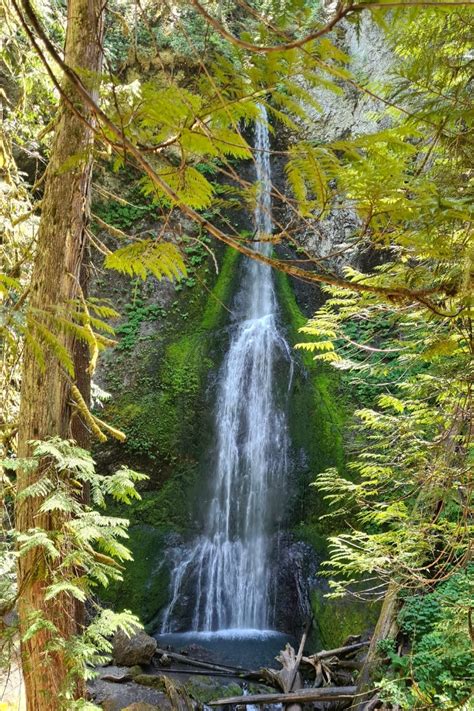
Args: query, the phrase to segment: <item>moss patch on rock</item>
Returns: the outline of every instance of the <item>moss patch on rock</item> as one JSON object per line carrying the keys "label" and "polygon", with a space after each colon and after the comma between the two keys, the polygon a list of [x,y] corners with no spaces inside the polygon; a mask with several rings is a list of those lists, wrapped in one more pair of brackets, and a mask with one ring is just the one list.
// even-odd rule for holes
{"label": "moss patch on rock", "polygon": [[[290,401],[289,423],[291,440],[294,450],[305,459],[305,465],[300,467],[298,478],[299,493],[294,514],[294,525],[311,526],[321,534],[326,533],[318,518],[324,511],[324,503],[315,488],[311,486],[317,474],[330,467],[344,468],[343,432],[345,417],[344,406],[339,396],[337,375],[326,366],[314,360],[310,352],[303,350],[294,350],[293,355],[297,365]],[[283,321],[286,325],[289,341],[292,346],[305,340],[304,335],[299,333],[299,329],[308,321],[299,308],[294,293],[286,275],[278,272],[276,280]]]}
{"label": "moss patch on rock", "polygon": [[311,603],[319,645],[325,649],[332,649],[342,645],[349,636],[363,633],[375,626],[380,610],[380,605],[376,603],[369,603],[352,598],[342,599],[327,599],[321,589],[315,589],[311,595]]}
{"label": "moss patch on rock", "polygon": [[243,695],[242,687],[236,682],[225,684],[219,683],[219,681],[208,676],[204,676],[196,675],[193,679],[186,682],[184,687],[189,696],[201,703],[206,704],[211,701],[216,699]]}
{"label": "moss patch on rock", "polygon": [[166,687],[165,685],[163,676],[152,675],[150,674],[142,674],[135,676],[134,681],[136,683],[162,691],[166,691]]}

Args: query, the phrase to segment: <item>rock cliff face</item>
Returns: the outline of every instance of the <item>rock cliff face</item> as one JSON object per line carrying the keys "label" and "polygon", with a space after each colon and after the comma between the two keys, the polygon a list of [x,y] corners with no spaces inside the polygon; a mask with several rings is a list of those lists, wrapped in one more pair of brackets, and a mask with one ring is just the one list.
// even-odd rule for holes
{"label": "rock cliff face", "polygon": [[[309,120],[301,127],[304,138],[312,143],[321,144],[371,133],[389,126],[391,121],[388,113],[380,114],[383,103],[373,95],[389,73],[392,63],[392,55],[386,44],[383,33],[367,14],[362,14],[357,25],[344,21],[338,25],[336,42],[340,50],[346,54],[348,59],[347,67],[353,75],[353,80],[340,82],[341,94],[321,87],[314,89],[306,87],[320,106],[321,112],[312,106],[304,106]],[[324,264],[330,269],[340,273],[346,265],[363,268],[373,263],[375,258],[368,245],[353,243],[352,238],[359,223],[358,218],[348,200],[333,206],[330,214],[322,219],[306,219],[295,234],[297,241],[311,254],[324,260]],[[287,210],[281,219],[284,224],[290,221],[290,215]],[[330,15],[332,3],[326,3]]]}
{"label": "rock cliff face", "polygon": [[373,112],[380,111],[381,105],[379,101],[361,88],[370,82],[370,91],[376,91],[376,87],[387,77],[392,64],[392,55],[386,44],[384,36],[380,29],[367,14],[361,14],[358,25],[352,24],[344,20],[338,25],[337,36],[337,45],[348,57],[348,67],[355,78],[349,82],[340,81],[343,93],[337,94],[327,89],[319,88],[311,93],[322,108],[322,113],[311,107],[306,108],[313,125],[309,127],[307,138],[323,142],[370,133],[384,125],[388,125],[388,118],[376,119]]}

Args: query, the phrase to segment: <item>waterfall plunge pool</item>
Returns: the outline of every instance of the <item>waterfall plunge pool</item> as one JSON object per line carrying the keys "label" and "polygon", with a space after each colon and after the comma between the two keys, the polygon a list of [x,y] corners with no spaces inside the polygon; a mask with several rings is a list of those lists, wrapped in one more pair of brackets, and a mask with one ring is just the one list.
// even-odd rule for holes
{"label": "waterfall plunge pool", "polygon": [[263,666],[280,667],[274,660],[288,642],[296,649],[298,642],[291,635],[271,630],[245,629],[225,629],[216,631],[167,633],[158,633],[154,635],[161,649],[169,649],[176,652],[188,652],[190,657],[197,656],[194,652],[197,647],[206,650],[210,653],[203,661],[210,661],[214,663],[232,666],[239,666],[246,669],[257,669]]}

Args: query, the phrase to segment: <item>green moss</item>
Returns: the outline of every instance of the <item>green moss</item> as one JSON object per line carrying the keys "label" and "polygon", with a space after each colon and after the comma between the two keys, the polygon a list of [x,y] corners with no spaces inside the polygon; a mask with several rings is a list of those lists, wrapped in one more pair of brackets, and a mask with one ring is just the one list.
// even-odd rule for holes
{"label": "green moss", "polygon": [[[291,342],[294,344],[303,340],[302,336],[298,333],[298,329],[305,325],[307,319],[301,311],[297,303],[294,292],[292,288],[289,280],[286,274],[282,272],[276,272],[275,276],[279,299],[279,303],[283,313],[285,322],[289,330]],[[303,358],[309,354],[303,352]]]}
{"label": "green moss", "polygon": [[[165,347],[155,376],[152,380],[146,379],[144,385],[117,398],[108,409],[109,418],[125,431],[127,438],[125,449],[135,455],[143,455],[152,460],[173,462],[182,455],[196,452],[197,421],[199,412],[199,397],[203,390],[204,378],[214,363],[208,355],[210,335],[226,318],[226,303],[231,295],[238,255],[234,250],[228,249],[224,256],[220,273],[215,285],[207,297],[204,309],[195,309],[200,318],[187,324],[187,332],[173,336]],[[153,348],[155,344],[149,346],[150,360],[154,358]]]}
{"label": "green moss", "polygon": [[313,590],[311,597],[311,605],[313,612],[319,646],[325,649],[337,648],[351,635],[361,634],[376,624],[380,609],[380,604],[368,603],[354,599],[333,600],[325,598],[322,590]]}
{"label": "green moss", "polygon": [[130,527],[128,545],[135,560],[126,563],[123,575],[123,582],[112,583],[109,587],[100,591],[99,595],[104,602],[111,604],[118,610],[127,609],[138,615],[145,625],[154,619],[158,610],[166,603],[169,584],[169,572],[164,564],[164,554],[166,535],[165,531],[148,526],[143,525]]}
{"label": "green moss", "polygon": [[219,685],[217,681],[207,676],[202,676],[198,675],[185,684],[185,689],[189,696],[201,703],[207,704],[209,702],[216,699],[242,695],[243,691],[240,685],[236,683],[232,683],[225,685]]}
{"label": "green moss", "polygon": [[[195,475],[195,467],[193,463],[187,467],[179,464],[173,473],[158,490],[143,491],[141,500],[133,502],[128,508],[126,512],[132,526],[145,524],[164,531],[185,531],[191,524],[189,503],[190,491],[194,483]],[[121,515],[122,510],[116,512]]]}
{"label": "green moss", "polygon": [[[302,472],[299,478],[300,495],[295,513],[295,522],[305,525],[310,524],[318,529],[319,536],[324,531],[318,518],[324,511],[324,505],[318,492],[311,486],[317,474],[330,467],[344,468],[343,434],[345,415],[343,406],[337,392],[338,384],[337,374],[326,366],[314,360],[311,354],[304,350],[295,350],[294,355],[300,366],[297,370],[290,402],[289,416],[291,441],[295,449],[305,453],[308,463],[306,472]],[[299,308],[293,291],[285,273],[277,273],[276,280],[280,305],[291,345],[304,341],[305,337],[297,331],[308,321]]]}
{"label": "green moss", "polygon": [[201,329],[204,331],[211,331],[217,328],[225,317],[226,311],[226,306],[230,299],[235,281],[237,271],[236,267],[240,256],[236,250],[227,247],[220,269],[219,276],[207,302],[201,323]]}
{"label": "green moss", "polygon": [[320,532],[319,528],[310,523],[301,522],[294,527],[293,531],[297,539],[309,544],[316,552],[321,559],[324,559],[328,557],[329,547],[329,542],[326,536]]}
{"label": "green moss", "polygon": [[183,440],[185,432],[192,427],[191,419],[196,407],[196,400],[201,388],[204,374],[213,363],[205,357],[203,341],[198,334],[184,335],[166,347],[160,369],[154,382],[145,384],[134,391],[127,393],[116,399],[109,411],[117,425],[123,428],[127,436],[125,447],[132,454],[144,455],[153,460],[158,459],[171,461],[181,446],[188,443]]}
{"label": "green moss", "polygon": [[149,674],[141,674],[134,677],[134,682],[148,687],[156,689],[160,691],[166,691],[166,687],[162,676],[153,675]]}

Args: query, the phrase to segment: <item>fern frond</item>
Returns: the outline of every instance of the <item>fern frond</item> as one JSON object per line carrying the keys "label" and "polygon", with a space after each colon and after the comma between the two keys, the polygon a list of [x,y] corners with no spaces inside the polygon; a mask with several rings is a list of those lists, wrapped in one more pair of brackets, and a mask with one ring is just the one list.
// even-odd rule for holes
{"label": "fern frond", "polygon": [[65,593],[84,603],[87,598],[85,591],[70,581],[63,581],[61,582],[55,583],[47,587],[45,593],[45,600],[50,600],[59,595]]}
{"label": "fern frond", "polygon": [[[29,322],[30,331],[36,332],[47,347],[56,357],[58,361],[66,370],[70,377],[74,377],[74,366],[72,358],[66,347],[62,344],[58,336],[42,323],[39,321],[30,317]],[[43,350],[43,363],[44,361],[44,348],[37,342]]]}
{"label": "fern frond", "polygon": [[60,554],[59,550],[55,546],[48,533],[42,529],[38,528],[30,529],[25,533],[17,535],[17,539],[20,557],[27,555],[32,550],[39,548],[43,549],[49,558],[54,559],[52,560],[59,558]]}
{"label": "fern frond", "polygon": [[140,240],[117,250],[105,258],[105,267],[133,276],[137,276],[145,280],[149,273],[160,279],[165,276],[169,278],[179,278],[186,275],[186,268],[181,254],[174,244],[167,242],[158,242],[151,239],[147,240]]}

